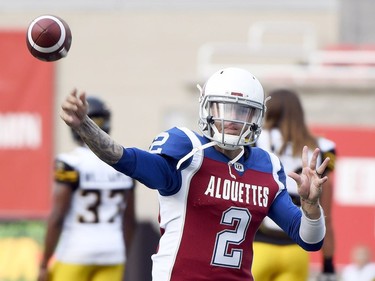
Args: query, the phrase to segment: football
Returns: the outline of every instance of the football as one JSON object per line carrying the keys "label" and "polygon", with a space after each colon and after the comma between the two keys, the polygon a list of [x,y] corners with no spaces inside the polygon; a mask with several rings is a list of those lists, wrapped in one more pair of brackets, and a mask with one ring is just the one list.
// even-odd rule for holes
{"label": "football", "polygon": [[40,60],[49,62],[52,61],[56,61],[67,56],[72,42],[72,34],[69,25],[62,19],[56,16],[50,15],[42,15],[33,20],[29,25],[27,30],[26,41],[28,49],[34,57]]}

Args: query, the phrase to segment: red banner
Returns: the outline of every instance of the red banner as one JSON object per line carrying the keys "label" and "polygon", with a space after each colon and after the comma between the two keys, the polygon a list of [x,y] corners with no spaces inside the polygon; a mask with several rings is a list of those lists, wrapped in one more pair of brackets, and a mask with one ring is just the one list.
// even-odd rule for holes
{"label": "red banner", "polygon": [[0,36],[0,59],[1,63],[0,72],[0,167],[1,171],[0,182],[0,218],[24,218],[45,216],[50,206],[50,194],[53,147],[52,131],[53,117],[54,77],[54,64],[40,61],[30,55],[26,46],[25,31],[1,31]]}

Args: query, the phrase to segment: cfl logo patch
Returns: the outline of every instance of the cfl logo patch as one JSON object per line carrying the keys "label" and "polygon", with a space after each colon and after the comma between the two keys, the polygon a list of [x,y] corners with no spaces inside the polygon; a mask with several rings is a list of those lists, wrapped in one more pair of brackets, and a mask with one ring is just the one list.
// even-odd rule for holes
{"label": "cfl logo patch", "polygon": [[236,171],[240,172],[244,172],[244,166],[240,163],[234,163],[234,167]]}

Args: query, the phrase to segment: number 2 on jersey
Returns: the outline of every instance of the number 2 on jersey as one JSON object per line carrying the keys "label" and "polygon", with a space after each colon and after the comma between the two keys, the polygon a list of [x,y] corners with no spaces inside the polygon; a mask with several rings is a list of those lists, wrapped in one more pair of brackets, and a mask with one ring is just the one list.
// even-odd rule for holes
{"label": "number 2 on jersey", "polygon": [[248,227],[250,223],[251,219],[251,215],[248,209],[244,208],[231,207],[224,212],[221,220],[221,224],[234,227],[236,221],[237,224],[234,230],[227,229],[220,232],[216,235],[216,240],[212,259],[211,264],[217,266],[235,268],[240,268],[242,259],[243,250],[234,248],[229,251],[229,245],[240,245],[244,241]]}
{"label": "number 2 on jersey", "polygon": [[169,136],[170,135],[166,132],[162,132],[155,138],[149,149],[149,152],[157,154],[157,153],[161,153],[162,149],[160,146],[161,146],[168,140]]}

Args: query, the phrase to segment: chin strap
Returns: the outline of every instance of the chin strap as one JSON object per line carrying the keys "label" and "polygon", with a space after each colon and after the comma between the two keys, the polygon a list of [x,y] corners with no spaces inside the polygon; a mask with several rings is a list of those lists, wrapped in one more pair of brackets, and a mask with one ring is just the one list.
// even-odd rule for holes
{"label": "chin strap", "polygon": [[235,163],[243,156],[244,152],[244,148],[245,147],[241,146],[241,150],[240,152],[235,158],[228,162],[228,167],[230,176],[234,179],[236,179],[236,177],[232,172],[231,168],[234,164]]}
{"label": "chin strap", "polygon": [[[205,144],[198,147],[194,148],[187,154],[182,158],[179,160],[176,166],[177,170],[181,167],[182,164],[196,153],[199,151],[200,151],[213,146],[217,144],[215,141],[211,141],[211,142]],[[234,164],[235,163],[243,156],[244,152],[244,148],[245,147],[241,146],[241,150],[240,152],[235,158],[228,162],[228,167],[230,176],[234,179],[236,179],[236,176],[232,173],[231,168]]]}
{"label": "chin strap", "polygon": [[176,169],[177,167],[177,171],[185,161],[191,157],[196,153],[201,150],[203,150],[209,147],[216,145],[216,142],[212,141],[210,142],[205,144],[198,147],[194,148],[187,154],[182,158],[181,158],[177,164]]}

